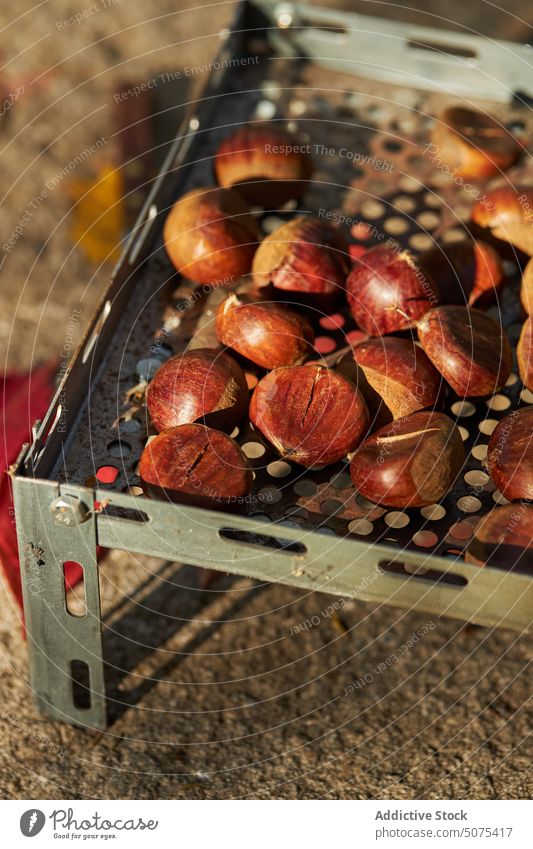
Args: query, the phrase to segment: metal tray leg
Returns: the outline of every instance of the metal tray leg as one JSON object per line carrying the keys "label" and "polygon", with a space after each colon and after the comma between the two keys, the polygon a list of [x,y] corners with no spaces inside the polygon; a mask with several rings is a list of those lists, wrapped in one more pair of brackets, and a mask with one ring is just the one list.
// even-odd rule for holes
{"label": "metal tray leg", "polygon": [[[106,710],[98,570],[96,554],[96,525],[91,493],[83,494],[77,489],[69,493],[69,487],[28,478],[15,480],[15,498],[24,605],[30,661],[30,682],[38,709],[52,718],[83,726],[102,729],[106,727]],[[75,616],[68,612],[65,593],[64,565],[69,560],[83,565],[85,594],[85,616]]]}

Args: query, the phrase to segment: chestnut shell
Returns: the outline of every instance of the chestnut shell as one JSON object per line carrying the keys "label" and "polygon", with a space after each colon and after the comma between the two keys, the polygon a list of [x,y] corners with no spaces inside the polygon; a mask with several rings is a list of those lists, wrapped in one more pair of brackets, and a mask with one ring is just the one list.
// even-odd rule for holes
{"label": "chestnut shell", "polygon": [[363,396],[351,382],[332,370],[317,364],[276,369],[263,377],[254,390],[250,406],[250,418],[253,424],[285,458],[307,467],[326,465],[341,460],[358,445],[369,425],[369,416]]}
{"label": "chestnut shell", "polygon": [[407,329],[425,314],[439,300],[432,282],[426,278],[425,274],[408,251],[398,251],[388,246],[378,246],[367,251],[357,260],[346,282],[348,303],[355,320],[360,328],[370,335],[375,336]]}
{"label": "chestnut shell", "polygon": [[162,365],[148,386],[146,398],[147,408],[153,423],[158,431],[201,420],[211,426],[231,430],[243,417],[247,411],[249,395],[245,374],[239,364],[227,353],[211,349],[200,348],[187,351],[172,358]]}
{"label": "chestnut shell", "polygon": [[525,311],[528,315],[533,315],[533,259],[531,259],[524,269],[521,283],[520,294],[521,303]]}
{"label": "chestnut shell", "polygon": [[465,179],[481,180],[489,178],[495,174],[512,166],[519,158],[523,150],[522,144],[508,129],[487,113],[461,106],[451,106],[444,111],[432,130],[432,141],[440,148],[439,155],[440,159]]}
{"label": "chestnut shell", "polygon": [[215,157],[215,172],[218,184],[225,187],[234,187],[250,203],[268,207],[276,206],[292,199],[299,199],[305,193],[313,168],[312,160],[307,148],[296,135],[274,126],[261,124],[245,126],[229,136],[220,146]]}
{"label": "chestnut shell", "polygon": [[533,575],[533,505],[521,504],[511,504],[497,507],[481,517],[476,526],[465,556],[466,561],[481,566],[488,566],[509,571],[513,570]]}
{"label": "chestnut shell", "polygon": [[472,220],[478,227],[487,229],[495,239],[508,243],[528,255],[533,255],[533,189],[529,187],[517,187],[503,186],[486,192],[473,206],[471,216]]}
{"label": "chestnut shell", "polygon": [[504,386],[510,374],[512,365],[512,351],[508,338],[500,324],[484,312],[459,306],[440,306],[428,311],[417,325],[418,336],[423,349],[433,364],[460,397],[475,397],[489,395]]}
{"label": "chestnut shell", "polygon": [[517,346],[517,361],[520,377],[526,388],[533,392],[533,316],[529,316],[524,323],[521,332]]}
{"label": "chestnut shell", "polygon": [[442,382],[442,378],[422,350],[410,340],[388,336],[363,341],[354,347],[353,355],[356,365],[355,379],[366,400],[371,417],[379,426],[436,404]]}
{"label": "chestnut shell", "polygon": [[487,467],[492,479],[496,486],[507,500],[512,501],[523,499],[528,500],[533,500],[533,406],[517,409],[499,422],[492,434],[489,444],[487,455]]}
{"label": "chestnut shell", "polygon": [[329,224],[316,218],[299,216],[282,225],[266,237],[255,254],[252,269],[254,283],[261,288],[272,283],[274,288],[288,293],[298,293],[311,296],[334,295],[344,290],[345,281],[349,269],[347,244],[338,231]]}
{"label": "chestnut shell", "polygon": [[216,318],[216,334],[219,341],[236,351],[242,356],[264,368],[269,369],[301,363],[309,355],[314,338],[314,333],[309,323],[298,313],[279,304],[268,301],[254,301],[246,297],[231,294],[220,304]]}
{"label": "chestnut shell", "polygon": [[257,246],[260,240],[260,230],[243,198],[236,191],[215,187],[193,189],[178,200],[167,215],[163,230],[163,239],[167,253],[176,270],[188,278],[199,283],[217,283],[221,285],[249,273]]}
{"label": "chestnut shell", "polygon": [[151,497],[162,498],[175,502],[218,509],[226,509],[232,506],[242,506],[251,490],[253,478],[251,466],[236,442],[225,434],[200,424],[186,424],[162,432],[148,443],[142,453],[139,468],[139,473],[145,493]]}
{"label": "chestnut shell", "polygon": [[359,493],[372,502],[385,506],[399,508],[427,506],[440,500],[451,488],[464,463],[464,452],[463,443],[458,429],[444,413],[423,411],[411,414],[388,425],[367,438],[353,456],[350,466],[352,481]]}

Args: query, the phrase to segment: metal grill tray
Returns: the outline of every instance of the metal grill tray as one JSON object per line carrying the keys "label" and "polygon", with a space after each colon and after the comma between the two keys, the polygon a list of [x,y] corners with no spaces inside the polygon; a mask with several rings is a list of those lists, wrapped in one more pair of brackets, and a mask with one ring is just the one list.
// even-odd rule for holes
{"label": "metal grill tray", "polygon": [[[510,410],[533,402],[514,371],[506,387],[493,398],[463,402],[448,392],[444,409],[460,426],[468,458],[455,488],[436,506],[394,512],[369,503],[353,489],[346,463],[311,471],[286,462],[245,422],[233,434],[253,462],[255,474],[253,498],[245,515],[226,514],[149,500],[140,494],[137,463],[150,431],[143,414],[113,425],[124,412],[124,396],[137,383],[152,349],[180,352],[191,344],[214,346],[213,317],[224,291],[197,288],[175,274],[162,247],[161,228],[170,205],[187,189],[213,183],[212,159],[221,139],[237,125],[266,117],[303,133],[315,152],[315,175],[298,211],[317,214],[324,209],[371,226],[365,247],[391,239],[417,253],[442,236],[444,241],[464,238],[470,207],[464,192],[424,155],[432,119],[469,83],[469,101],[484,106],[509,126],[531,134],[533,122],[524,104],[478,102],[474,78],[457,77],[454,57],[448,70],[429,77],[417,58],[401,56],[404,85],[330,69],[351,67],[342,54],[352,47],[357,16],[307,10],[307,24],[291,33],[288,21],[303,15],[304,7],[243,3],[218,60],[223,70],[229,57],[260,57],[230,70],[215,71],[201,101],[174,143],[96,316],[43,423],[37,425],[33,444],[22,453],[14,480],[34,686],[41,709],[54,716],[101,727],[105,722],[96,543],[292,585],[419,609],[480,623],[526,630],[530,625],[532,586],[530,576],[464,564],[462,556],[478,517],[503,501],[482,466],[491,430]],[[62,572],[54,566],[68,558],[84,565],[88,615],[75,619],[66,612]],[[331,356],[358,333],[347,311],[338,310],[335,329],[323,315],[315,317],[319,349]],[[504,263],[509,282],[498,310],[514,344],[519,331],[518,266],[511,258]],[[67,681],[73,659],[88,664],[90,707],[77,705]],[[533,169],[529,157],[507,174],[512,183],[533,184]],[[265,233],[295,214],[293,209],[261,216]],[[445,94],[405,86],[406,78],[414,85],[435,78]],[[103,468],[117,472],[113,483],[102,483]],[[391,60],[389,76],[399,79]],[[484,41],[469,39],[480,51]],[[321,59],[300,58],[304,51]]]}

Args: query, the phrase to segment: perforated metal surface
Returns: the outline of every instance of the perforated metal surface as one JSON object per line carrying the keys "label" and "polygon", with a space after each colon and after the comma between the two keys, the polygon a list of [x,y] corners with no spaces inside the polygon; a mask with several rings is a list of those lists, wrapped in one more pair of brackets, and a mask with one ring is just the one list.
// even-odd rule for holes
{"label": "perforated metal surface", "polygon": [[[232,127],[253,119],[270,118],[300,132],[311,146],[317,171],[299,210],[322,215],[325,209],[351,222],[354,242],[368,247],[391,239],[416,253],[443,236],[445,241],[463,238],[471,203],[466,191],[439,170],[425,152],[433,115],[438,114],[450,98],[348,77],[265,54],[260,64],[243,67],[233,78],[233,90],[217,99],[210,128],[203,134],[195,165],[189,170],[186,188],[213,183],[212,160],[221,139]],[[449,390],[444,410],[460,425],[468,460],[454,490],[440,504],[421,510],[393,511],[374,506],[354,492],[345,463],[313,471],[280,460],[276,452],[244,423],[234,433],[255,469],[254,498],[248,512],[259,522],[274,521],[333,534],[456,555],[464,547],[479,516],[503,500],[483,469],[489,436],[496,423],[513,408],[533,402],[514,372],[505,388],[492,399],[461,402]],[[124,411],[124,396],[139,380],[139,362],[152,355],[150,349],[178,352],[192,345],[216,345],[212,320],[223,291],[202,292],[176,275],[170,265],[159,238],[132,293],[102,373],[59,472],[60,480],[99,488],[102,499],[106,490],[140,494],[137,464],[150,429],[142,414],[113,428],[113,423]],[[359,337],[348,311],[339,310],[332,316],[316,315],[317,353],[331,355]],[[517,265],[507,260],[508,287],[495,313],[502,316],[514,343],[518,333]],[[491,109],[500,119],[519,132],[528,132],[526,111],[500,106]],[[267,233],[295,213],[293,209],[263,215],[262,226]],[[512,182],[533,183],[530,158],[509,173]],[[251,52],[265,50],[263,43],[249,46]]]}

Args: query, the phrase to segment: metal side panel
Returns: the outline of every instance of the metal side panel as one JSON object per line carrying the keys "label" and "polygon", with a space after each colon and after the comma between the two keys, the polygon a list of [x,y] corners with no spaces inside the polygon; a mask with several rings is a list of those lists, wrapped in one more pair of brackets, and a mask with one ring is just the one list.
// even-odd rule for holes
{"label": "metal side panel", "polygon": [[[49,717],[87,727],[106,728],[106,710],[101,633],[100,600],[96,546],[95,518],[91,499],[69,495],[69,487],[62,487],[62,498],[58,500],[59,489],[56,484],[28,479],[16,479],[14,487],[25,616],[29,648],[31,686],[38,709]],[[74,616],[67,611],[65,591],[64,564],[69,560],[83,565],[86,608],[85,616]],[[81,682],[75,687],[72,675],[82,670]]]}

